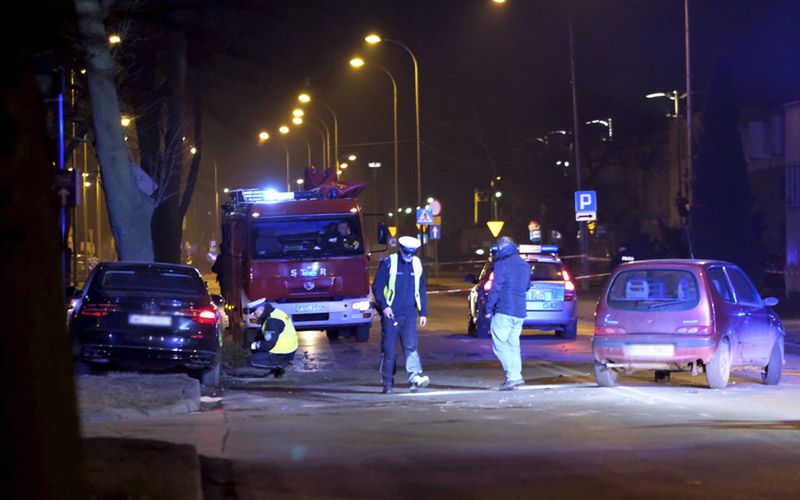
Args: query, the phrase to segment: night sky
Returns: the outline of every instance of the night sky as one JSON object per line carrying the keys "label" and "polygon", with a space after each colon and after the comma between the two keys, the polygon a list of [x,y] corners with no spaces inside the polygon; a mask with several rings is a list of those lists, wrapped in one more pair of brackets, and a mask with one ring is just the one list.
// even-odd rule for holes
{"label": "night sky", "polygon": [[[380,194],[390,199],[392,145],[363,146],[367,143],[387,143],[392,139],[391,86],[388,78],[374,67],[355,72],[346,64],[355,53],[393,72],[399,84],[401,205],[415,202],[415,164],[412,66],[407,55],[396,46],[368,47],[362,39],[370,30],[408,45],[419,58],[423,149],[423,195],[438,195],[453,215],[470,212],[472,188],[485,186],[490,175],[503,174],[506,151],[550,130],[572,127],[567,24],[569,1],[511,0],[499,7],[488,0],[289,0],[285,1],[214,2],[207,7],[205,25],[199,26],[202,73],[205,78],[205,162],[218,161],[221,185],[232,187],[282,186],[284,151],[278,144],[257,145],[256,132],[287,122],[299,91],[305,89],[334,107],[340,119],[340,155],[359,154],[359,160],[346,176],[372,182],[364,162],[381,161],[385,167],[379,172]],[[667,99],[647,100],[645,93],[684,88],[683,0],[583,0],[572,2],[581,119],[613,117],[617,135],[664,127],[671,104]],[[734,62],[742,109],[770,108],[800,97],[800,71],[797,66],[800,43],[800,2],[788,0],[691,0],[692,56],[696,105],[699,110],[716,60],[726,55]],[[290,141],[293,177],[300,177],[305,157],[305,143],[299,138]],[[320,147],[319,132],[305,127],[304,132],[314,147]],[[322,118],[330,119],[322,109],[314,108]],[[451,218],[460,225],[469,218]]]}

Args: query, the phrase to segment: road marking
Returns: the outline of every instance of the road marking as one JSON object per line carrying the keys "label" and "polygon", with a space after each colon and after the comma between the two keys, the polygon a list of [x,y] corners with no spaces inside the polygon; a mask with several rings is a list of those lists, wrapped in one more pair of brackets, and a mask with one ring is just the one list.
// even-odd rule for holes
{"label": "road marking", "polygon": [[[463,390],[450,390],[428,391],[424,391],[412,393],[410,392],[398,394],[398,396],[412,397],[431,396],[456,395],[473,394],[495,392],[512,392],[510,391],[499,391],[494,388],[489,389]],[[596,383],[576,383],[572,384],[555,384],[533,385],[528,385],[518,386],[517,390],[529,391],[570,388],[596,387]]]}

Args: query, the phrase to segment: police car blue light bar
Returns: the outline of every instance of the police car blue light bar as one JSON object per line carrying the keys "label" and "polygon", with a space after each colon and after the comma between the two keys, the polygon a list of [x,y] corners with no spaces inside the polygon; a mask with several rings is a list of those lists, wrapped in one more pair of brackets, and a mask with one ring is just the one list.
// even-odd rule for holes
{"label": "police car blue light bar", "polygon": [[522,244],[518,246],[520,254],[541,254],[545,253],[550,254],[556,254],[560,251],[558,245],[544,245],[526,244]]}

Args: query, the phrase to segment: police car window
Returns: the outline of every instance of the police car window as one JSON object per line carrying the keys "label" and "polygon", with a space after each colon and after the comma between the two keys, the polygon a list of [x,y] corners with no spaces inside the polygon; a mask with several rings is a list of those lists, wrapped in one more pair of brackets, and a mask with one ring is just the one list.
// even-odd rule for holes
{"label": "police car window", "polygon": [[739,269],[734,267],[726,267],[727,273],[731,281],[736,297],[736,303],[753,304],[760,304],[761,300],[759,295],[747,276]]}
{"label": "police car window", "polygon": [[363,242],[358,218],[354,215],[322,217],[263,218],[254,223],[252,229],[252,245],[254,258],[259,259],[318,256],[354,255],[363,253]]}
{"label": "police car window", "polygon": [[563,281],[563,276],[561,273],[561,265],[556,262],[547,262],[536,261],[530,262],[531,268],[531,280],[536,280]]}

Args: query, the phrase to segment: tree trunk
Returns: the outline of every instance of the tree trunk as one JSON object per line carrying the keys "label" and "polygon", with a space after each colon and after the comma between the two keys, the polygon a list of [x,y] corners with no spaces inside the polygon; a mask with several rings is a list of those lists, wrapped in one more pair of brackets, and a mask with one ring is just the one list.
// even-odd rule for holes
{"label": "tree trunk", "polygon": [[153,249],[150,230],[150,220],[154,206],[153,200],[139,189],[131,166],[122,126],[117,92],[114,81],[114,62],[108,47],[107,34],[103,23],[104,13],[98,0],[75,0],[76,13],[86,55],[87,73],[97,153],[107,202],[111,229],[116,241],[118,256],[121,260],[153,261]]}
{"label": "tree trunk", "polygon": [[41,97],[20,51],[3,47],[15,62],[5,68],[0,90],[0,119],[4,132],[0,137],[0,294],[4,305],[4,324],[9,328],[0,338],[0,445],[5,459],[0,467],[0,498],[85,498],[85,492],[81,490],[82,469],[70,340],[65,330],[58,199],[52,186],[54,170],[46,153],[53,148],[46,140],[44,115],[41,105]]}
{"label": "tree trunk", "polygon": [[182,24],[173,20],[171,38],[167,107],[167,120],[165,136],[164,175],[161,177],[165,183],[161,192],[158,205],[153,214],[152,229],[156,261],[179,263],[181,254],[182,221],[179,210],[184,144],[182,138],[184,137],[186,60],[186,39]]}

